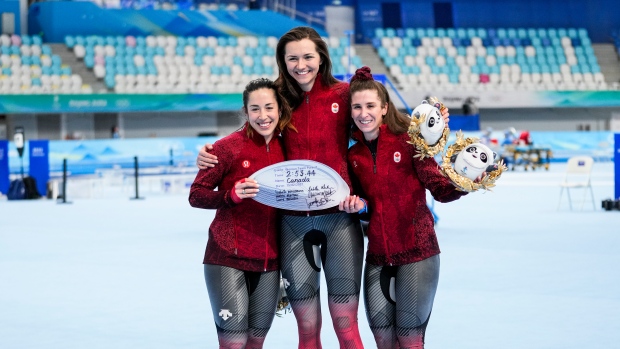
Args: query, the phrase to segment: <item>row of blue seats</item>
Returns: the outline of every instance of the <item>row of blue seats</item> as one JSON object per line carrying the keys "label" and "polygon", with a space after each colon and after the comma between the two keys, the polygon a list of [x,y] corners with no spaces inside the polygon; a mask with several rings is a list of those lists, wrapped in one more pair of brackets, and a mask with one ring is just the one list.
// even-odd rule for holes
{"label": "row of blue seats", "polygon": [[[499,67],[504,64],[512,65],[515,64],[521,66],[522,70],[526,67],[534,67],[538,66],[541,72],[559,72],[561,64],[557,63],[540,61],[530,59],[520,60],[514,59],[511,57],[508,58],[498,57],[497,64],[491,67]],[[570,67],[573,72],[587,72],[596,73],[600,72],[600,66],[595,61],[580,61]],[[406,64],[402,57],[397,57],[395,58],[389,57],[384,60],[384,64],[389,67],[393,65],[406,66]],[[431,57],[426,57],[425,62],[430,68],[437,66],[436,62]],[[476,60],[476,65],[481,66],[486,66],[487,64],[484,57],[478,57]],[[449,67],[454,66],[458,66],[454,60],[449,61],[447,59],[445,66]]]}
{"label": "row of blue seats", "polygon": [[[75,45],[79,45],[87,47],[93,47],[97,45],[103,46],[108,45],[116,47],[128,47],[126,37],[122,36],[109,36],[105,37],[101,36],[71,36],[69,35],[65,37],[65,44],[72,49]],[[238,46],[238,38],[234,36],[225,37],[225,36],[216,37],[219,46],[230,46],[234,47]],[[188,45],[197,47],[197,42],[196,37],[180,37],[176,37],[177,42],[176,47],[184,47]],[[147,47],[146,37],[139,36],[135,37],[136,43],[136,47]],[[267,37],[257,37],[258,41],[258,47],[269,47],[267,41]],[[343,38],[346,42],[348,45],[348,40]]]}
{"label": "row of blue seats", "polygon": [[[135,66],[134,56],[117,56],[115,57],[105,57],[105,65],[123,66],[127,67],[131,66]],[[86,56],[84,59],[85,64],[88,68],[92,68],[96,64],[95,60],[93,56]],[[234,56],[232,61],[233,65],[244,66],[242,57]],[[200,66],[204,64],[203,60],[203,56],[194,56],[194,63],[196,66]],[[146,56],[144,61],[146,66],[153,65],[154,67],[155,63],[153,57]],[[253,65],[258,66],[263,66],[262,57],[254,57]]]}
{"label": "row of blue seats", "polygon": [[[15,44],[16,43],[21,43],[21,45],[42,45],[42,39],[40,36],[36,35],[30,36],[25,34],[23,35],[19,35],[19,38],[16,40],[18,41],[10,40],[14,46]],[[3,42],[3,46],[5,46],[4,44]]]}
{"label": "row of blue seats", "polygon": [[[164,47],[116,47],[115,50],[116,56],[128,56],[141,55],[145,57],[159,55],[164,56],[166,53]],[[262,56],[266,55],[271,56],[275,56],[275,52],[273,48],[269,47],[259,47],[255,48],[249,47],[245,47],[245,54],[249,56]],[[198,47],[196,49],[196,55],[204,55],[215,56],[215,52],[214,48],[208,47],[204,48]],[[178,56],[185,56],[185,51],[183,47],[177,47],[174,53]],[[94,56],[95,52],[94,47],[86,47],[86,56],[90,55]]]}
{"label": "row of blue seats", "polygon": [[[495,57],[497,65],[508,64],[521,64],[525,63],[530,64],[545,64],[560,65],[568,63],[564,55],[552,56],[536,55],[538,56],[529,56],[519,55],[514,57],[507,57],[501,56]],[[387,67],[394,64],[400,64],[405,61],[407,56],[392,57],[386,56],[380,56]],[[577,63],[587,63],[591,65],[599,65],[596,56],[576,55]],[[445,57],[447,63],[455,62],[455,58],[451,56]],[[479,56],[475,58],[478,61],[486,61],[486,56]],[[431,56],[426,56],[425,58],[427,62],[429,61],[434,62],[435,58]]]}
{"label": "row of blue seats", "polygon": [[[22,66],[23,65],[35,65],[40,66],[42,65],[41,58],[40,56],[21,56],[20,58]],[[56,55],[52,55],[51,58],[51,66],[54,67],[60,67],[62,62],[60,57]]]}
{"label": "row of blue seats", "polygon": [[[568,63],[565,54],[549,55],[541,54],[533,56],[527,56],[523,54],[518,54],[515,56],[496,56],[497,63],[498,65],[505,64],[523,63],[536,64],[555,64],[559,65]],[[379,55],[385,63],[386,65],[399,64],[394,62],[403,62],[407,56],[390,57],[386,52],[380,52]],[[596,56],[592,54],[587,55],[581,54],[575,55],[578,63],[586,63],[594,65],[599,65]],[[454,62],[455,58],[451,56],[444,56],[447,62]],[[477,56],[476,59],[484,61],[489,56],[493,56],[495,55],[488,55],[486,56]],[[434,59],[434,57],[427,55],[425,59]]]}
{"label": "row of blue seats", "polygon": [[[562,60],[558,62],[554,56],[546,57],[542,56],[532,57],[518,56],[513,59],[503,57],[496,57],[497,65],[507,64],[534,65],[542,65],[546,64],[551,65],[557,65],[566,64],[565,57],[560,57]],[[594,66],[598,65],[596,57],[586,58],[584,55],[581,59],[577,58],[577,64],[588,64]],[[385,65],[401,64],[405,62],[405,58],[395,59],[388,57],[388,60],[384,59]],[[437,65],[437,57],[427,56],[424,59],[426,64],[430,66]],[[487,57],[479,56],[475,58],[476,64],[486,64],[487,60]],[[447,65],[456,65],[456,58],[448,56],[445,60]]]}
{"label": "row of blue seats", "polygon": [[[555,55],[565,55],[565,48],[561,46],[551,46],[546,48],[540,47],[538,48],[534,47],[537,55],[541,55],[543,54],[548,56]],[[407,55],[416,56],[418,53],[418,47],[407,46],[398,48],[398,54],[402,56]],[[582,54],[587,55],[595,55],[592,46],[583,47],[579,46],[580,47],[574,47],[574,51],[576,55]],[[446,47],[437,47],[436,50],[438,55],[448,56],[448,52]],[[497,51],[497,47],[485,47],[486,51],[488,55],[496,55]],[[467,52],[466,47],[457,47],[457,55],[465,56]],[[525,47],[516,47],[515,51],[517,55],[525,55]],[[379,54],[383,53],[387,54],[387,48],[383,47],[379,47],[377,50]]]}
{"label": "row of blue seats", "polygon": [[[507,46],[523,47],[524,46],[544,47],[557,46],[561,46],[561,40],[558,38],[532,38],[534,39],[526,38],[522,39],[518,38],[486,38],[482,40],[482,45],[486,47]],[[573,47],[590,46],[591,42],[589,38],[571,38],[571,44]],[[467,38],[462,39],[456,38],[451,39],[453,47],[466,47],[471,46],[471,39]],[[422,40],[419,38],[403,38],[403,46],[407,46],[418,47],[422,45]],[[381,38],[376,37],[372,39],[372,43],[375,48],[378,48],[382,46]]]}
{"label": "row of blue seats", "polygon": [[[561,72],[560,66],[540,65],[532,65],[524,64],[520,66],[521,73],[537,73],[541,74],[548,73],[552,74]],[[490,66],[482,64],[469,67],[471,73],[478,74],[500,74],[501,70],[499,66]],[[431,66],[430,69],[432,74],[460,74],[462,70],[458,65],[447,65],[445,66]],[[571,74],[580,73],[592,73],[590,74],[600,73],[600,69],[598,66],[594,67],[585,64],[579,65],[571,66]],[[421,68],[415,65],[411,66],[403,65],[399,65],[403,74],[413,74],[417,75],[421,74]]]}
{"label": "row of blue seats", "polygon": [[580,28],[509,28],[490,28],[488,29],[482,28],[386,28],[377,28],[375,31],[375,37],[386,37],[416,38],[431,37],[468,38],[476,37],[485,38],[538,38],[559,38],[567,36],[571,38],[588,38],[587,30]]}
{"label": "row of blue seats", "polygon": [[[134,66],[124,66],[106,65],[106,75],[157,75],[158,71],[156,66],[152,65],[138,67]],[[274,71],[273,67],[267,66],[255,66],[251,67],[245,66],[242,69],[244,75],[250,75],[254,74],[263,75],[273,75]],[[216,75],[231,75],[231,66],[214,66],[209,67],[211,74]]]}
{"label": "row of blue seats", "polygon": [[[70,67],[64,66],[66,67],[55,66],[51,67],[46,66],[42,67],[41,66],[41,71],[42,75],[71,75],[72,71]],[[12,72],[11,68],[6,67],[1,69],[1,71],[2,75],[11,76]]]}
{"label": "row of blue seats", "polygon": [[[0,49],[0,54],[13,55],[22,55],[20,50],[20,46],[17,46],[13,45],[11,46],[1,46]],[[47,45],[42,45],[41,48],[41,54],[50,55],[52,55],[52,51],[50,47]]]}

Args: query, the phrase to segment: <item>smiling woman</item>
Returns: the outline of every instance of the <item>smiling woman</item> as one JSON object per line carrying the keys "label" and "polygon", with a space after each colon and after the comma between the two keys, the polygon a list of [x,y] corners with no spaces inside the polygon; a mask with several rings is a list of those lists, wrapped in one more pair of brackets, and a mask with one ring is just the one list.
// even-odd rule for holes
{"label": "smiling woman", "polygon": [[274,133],[290,127],[291,111],[274,82],[266,79],[250,81],[243,94],[243,108],[247,121],[243,128],[224,138],[214,144],[214,153],[220,155],[223,163],[212,169],[199,171],[190,191],[189,202],[193,207],[218,210],[209,229],[209,237],[203,262],[205,278],[218,335],[220,348],[243,347],[261,348],[274,317],[280,288],[278,234],[276,209],[248,199],[255,197],[258,190],[258,183],[248,177],[260,169],[285,160],[280,137],[273,138]]}
{"label": "smiling woman", "polygon": [[[282,210],[281,250],[282,274],[288,286],[287,293],[298,327],[299,347],[310,348],[321,347],[321,325],[320,276],[323,271],[326,279],[329,308],[341,348],[356,349],[363,348],[359,332],[357,315],[363,259],[363,236],[358,218],[333,208],[309,211]],[[351,193],[352,188],[346,157],[349,143],[350,127],[350,109],[348,84],[335,79],[332,74],[332,65],[326,43],[316,31],[309,27],[295,27],[281,37],[275,49],[279,75],[276,81],[282,93],[293,109],[291,120],[296,129],[286,128],[281,134],[288,160],[311,160],[319,162],[329,167],[342,177]],[[218,158],[201,149],[197,163],[201,169],[221,167]]]}
{"label": "smiling woman", "polygon": [[316,51],[315,43],[308,39],[303,39],[300,41],[292,41],[285,46],[285,60],[288,73],[295,79],[303,91],[310,91],[318,74],[319,68],[322,63],[320,56]]}
{"label": "smiling woman", "polygon": [[[378,348],[423,348],[426,328],[431,313],[439,277],[439,247],[433,226],[434,219],[426,204],[427,188],[436,200],[443,202],[455,201],[466,193],[460,191],[438,170],[438,166],[433,157],[414,158],[420,152],[408,142],[409,117],[396,109],[383,85],[373,79],[368,66],[357,70],[351,81],[351,116],[357,128],[354,137],[359,141],[349,149],[348,162],[360,188],[356,191],[365,197],[351,196],[340,205],[340,209],[349,213],[363,213],[369,215],[368,240],[364,282],[365,305],[367,317]],[[396,196],[391,188],[402,188]]]}
{"label": "smiling woman", "polygon": [[378,92],[374,90],[364,90],[352,94],[351,101],[352,117],[357,127],[364,135],[365,139],[369,141],[377,138],[379,134],[379,128],[383,123],[383,118],[386,114],[388,109],[387,104],[385,104],[379,99]]}
{"label": "smiling woman", "polygon": [[269,143],[273,136],[275,130],[279,123],[281,113],[278,107],[278,103],[275,95],[275,91],[268,88],[260,88],[248,94],[247,102],[244,94],[244,109],[250,125],[256,132],[265,138],[265,142]]}

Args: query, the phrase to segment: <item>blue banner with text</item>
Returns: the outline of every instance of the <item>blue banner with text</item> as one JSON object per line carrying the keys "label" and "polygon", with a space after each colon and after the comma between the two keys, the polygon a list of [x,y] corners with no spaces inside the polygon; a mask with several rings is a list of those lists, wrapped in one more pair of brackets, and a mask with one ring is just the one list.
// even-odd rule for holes
{"label": "blue banner with text", "polygon": [[615,172],[615,198],[616,200],[620,200],[620,133],[616,133],[615,136],[614,148],[615,148],[614,154]]}
{"label": "blue banner with text", "polygon": [[9,160],[8,151],[8,141],[4,140],[0,140],[0,193],[7,194],[9,187],[9,167],[8,158]]}
{"label": "blue banner with text", "polygon": [[49,163],[49,140],[31,140],[29,143],[29,160],[30,164],[29,171],[30,176],[36,179],[37,185],[37,189],[41,195],[46,195],[47,189],[47,183],[49,179],[50,166]]}

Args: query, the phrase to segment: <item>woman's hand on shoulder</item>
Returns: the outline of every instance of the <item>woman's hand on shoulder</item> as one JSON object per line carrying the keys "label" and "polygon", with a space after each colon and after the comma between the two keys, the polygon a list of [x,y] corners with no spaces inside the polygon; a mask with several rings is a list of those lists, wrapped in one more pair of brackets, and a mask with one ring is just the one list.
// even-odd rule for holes
{"label": "woman's hand on shoulder", "polygon": [[197,159],[196,163],[198,168],[202,170],[207,169],[214,166],[218,163],[217,156],[213,155],[208,152],[213,150],[213,145],[207,142],[204,147],[200,149]]}

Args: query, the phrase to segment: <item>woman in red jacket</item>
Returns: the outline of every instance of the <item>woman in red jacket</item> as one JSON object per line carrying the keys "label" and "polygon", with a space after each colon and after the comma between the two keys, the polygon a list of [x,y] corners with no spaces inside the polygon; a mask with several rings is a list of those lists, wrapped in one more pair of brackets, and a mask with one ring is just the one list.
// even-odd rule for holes
{"label": "woman in red jacket", "polygon": [[[320,281],[321,270],[325,273],[330,313],[341,349],[363,349],[357,317],[363,258],[363,236],[358,218],[334,208],[309,212],[285,211],[282,217],[282,275],[288,286],[286,292],[298,324],[299,348],[321,348],[320,332],[321,328]],[[280,74],[276,81],[293,110],[292,122],[297,131],[284,130],[282,134],[288,160],[314,160],[330,166],[350,185],[350,179],[346,160],[350,129],[349,84],[336,80],[331,73],[331,62],[327,45],[313,28],[298,27],[292,29],[281,37],[276,47],[276,58]],[[203,169],[214,165],[218,160],[203,149],[197,161],[198,166]]]}
{"label": "woman in red jacket", "polygon": [[439,277],[439,248],[434,229],[433,217],[426,204],[426,188],[439,202],[450,202],[466,194],[458,190],[438,169],[438,165],[433,158],[413,159],[417,152],[408,141],[407,131],[410,121],[409,117],[397,111],[383,85],[373,80],[368,67],[358,69],[350,84],[352,117],[356,127],[354,136],[358,142],[349,149],[348,160],[354,178],[359,181],[360,193],[368,202],[354,195],[340,204],[340,208],[348,213],[361,212],[369,214],[368,247],[364,277],[364,289],[366,313],[378,348],[423,348],[425,331],[430,315]]}
{"label": "woman in red jacket", "polygon": [[278,133],[290,127],[291,111],[274,82],[267,79],[260,79],[249,82],[243,94],[243,111],[248,119],[243,128],[220,140],[214,144],[213,152],[221,159],[220,165],[210,170],[200,170],[190,190],[189,202],[193,207],[218,210],[209,228],[209,236],[203,263],[205,278],[217,330],[220,348],[261,348],[274,317],[280,288],[278,215],[276,209],[248,199],[255,196],[259,189],[258,183],[248,178],[253,173],[265,167],[285,160],[282,143]]}

